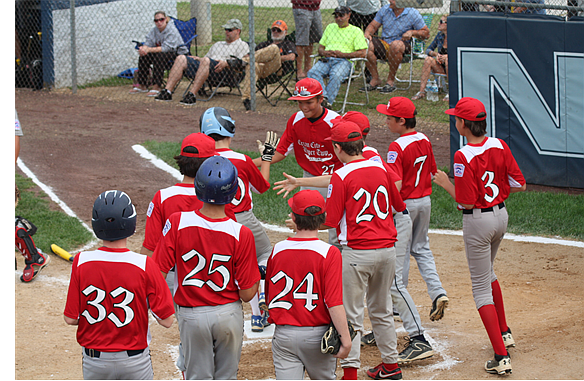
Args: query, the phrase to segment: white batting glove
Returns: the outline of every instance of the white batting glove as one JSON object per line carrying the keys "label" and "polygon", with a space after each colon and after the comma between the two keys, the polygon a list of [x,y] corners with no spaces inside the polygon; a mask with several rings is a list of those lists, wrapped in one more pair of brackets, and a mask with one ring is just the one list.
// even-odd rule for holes
{"label": "white batting glove", "polygon": [[271,161],[275,153],[275,151],[280,139],[278,138],[276,133],[272,131],[267,131],[266,136],[266,140],[263,144],[261,141],[257,140],[258,145],[258,149],[261,155],[261,161]]}

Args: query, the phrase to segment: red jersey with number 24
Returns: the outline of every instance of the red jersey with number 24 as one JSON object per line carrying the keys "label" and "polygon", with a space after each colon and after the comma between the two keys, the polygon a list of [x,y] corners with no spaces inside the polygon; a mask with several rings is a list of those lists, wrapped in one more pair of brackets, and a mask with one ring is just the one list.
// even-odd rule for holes
{"label": "red jersey with number 24", "polygon": [[455,153],[453,166],[454,172],[456,201],[461,204],[474,205],[474,208],[487,208],[505,201],[509,197],[511,187],[521,187],[525,184],[525,180],[507,144],[502,139],[486,137],[480,144],[468,144]]}
{"label": "red jersey with number 24", "polygon": [[[391,180],[384,165],[376,161],[365,159],[360,159],[348,163],[332,175],[328,190],[326,205],[326,218],[325,225],[336,228],[339,241],[341,245],[346,245],[354,249],[363,250],[393,247],[396,237],[396,230],[393,222],[391,206],[399,199],[395,185]],[[396,205],[395,209],[402,212],[405,208],[402,201],[401,205]]]}
{"label": "red jersey with number 24", "polygon": [[150,339],[148,320],[148,310],[151,309],[154,315],[163,320],[174,314],[174,307],[169,289],[156,264],[152,258],[124,249],[115,249],[102,247],[97,250],[82,252],[76,255],[72,265],[71,275],[64,315],[72,319],[79,319],[77,331],[77,340],[81,346],[99,351],[112,352],[143,349],[148,346]]}
{"label": "red jersey with number 24", "polygon": [[342,259],[340,251],[335,247],[316,238],[309,239],[289,238],[276,244],[267,262],[265,292],[270,314],[268,320],[277,325],[308,326],[317,326],[328,325],[331,321],[328,308],[343,304],[342,283]]}
{"label": "red jersey with number 24", "polygon": [[163,236],[153,255],[162,272],[166,273],[176,265],[176,276],[178,280],[178,287],[174,296],[175,304],[186,307],[211,306],[223,305],[240,300],[239,290],[251,288],[260,278],[253,235],[250,229],[226,217],[221,219],[212,219],[205,216],[198,211],[174,213],[166,223],[163,232]]}
{"label": "red jersey with number 24", "polygon": [[432,176],[437,173],[437,168],[431,144],[427,136],[420,132],[413,131],[413,132],[404,134],[390,144],[386,162],[393,168],[398,177],[402,179],[402,187],[400,193],[403,200],[421,198],[432,194]]}

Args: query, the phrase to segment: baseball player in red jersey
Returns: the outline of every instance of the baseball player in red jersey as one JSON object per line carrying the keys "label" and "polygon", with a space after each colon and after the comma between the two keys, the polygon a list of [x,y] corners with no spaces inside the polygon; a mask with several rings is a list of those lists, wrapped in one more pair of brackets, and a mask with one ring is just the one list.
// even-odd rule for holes
{"label": "baseball player in red jersey", "polygon": [[[262,155],[261,162],[261,170],[259,170],[250,157],[230,149],[231,139],[235,134],[235,123],[228,111],[221,107],[208,108],[201,116],[200,121],[201,132],[211,137],[215,142],[215,146],[219,155],[228,159],[236,166],[238,175],[238,190],[231,204],[236,220],[251,230],[254,236],[257,262],[261,266],[265,266],[269,255],[272,250],[272,245],[263,227],[253,212],[253,206],[252,191],[261,194],[270,189],[269,177],[271,156]],[[267,307],[265,302],[264,283],[263,279],[260,283],[260,292],[249,302],[252,310],[251,329],[255,332],[262,332],[265,326],[269,325],[267,318]]]}
{"label": "baseball player in red jersey", "polygon": [[[428,293],[432,301],[432,308],[430,312],[430,319],[434,321],[442,318],[449,301],[438,275],[433,255],[429,245],[428,231],[430,220],[431,206],[432,178],[437,169],[430,141],[423,133],[415,131],[416,123],[416,110],[412,101],[404,97],[392,97],[387,104],[377,105],[377,111],[387,116],[386,124],[392,132],[400,134],[400,137],[390,144],[387,158],[387,162],[394,170],[398,177],[402,179],[401,196],[407,206],[412,224],[411,238],[407,250],[416,260],[420,273],[426,284]],[[403,273],[403,284],[406,288],[409,274],[409,256],[404,260]]]}
{"label": "baseball player in red jersey", "polygon": [[[342,259],[340,251],[335,247],[318,239],[318,229],[325,220],[325,200],[317,190],[302,190],[287,201],[292,209],[291,217],[297,225],[296,235],[276,244],[268,262],[266,274],[266,296],[270,313],[269,319],[276,325],[272,342],[273,360],[277,379],[303,379],[305,370],[311,379],[335,380],[336,358],[345,358],[352,347],[343,302],[342,275]],[[341,348],[334,357],[320,352],[320,341],[332,320],[341,337]]]}
{"label": "baseball player in red jersey", "polygon": [[353,122],[341,120],[332,127],[330,139],[336,155],[345,166],[333,173],[328,190],[326,206],[327,214],[326,220],[322,227],[336,227],[339,241],[342,246],[343,264],[343,298],[347,316],[354,324],[357,335],[348,358],[340,361],[344,371],[344,379],[357,379],[357,371],[360,367],[360,339],[363,329],[364,297],[367,292],[367,305],[373,330],[382,359],[382,363],[367,371],[367,375],[376,379],[401,379],[402,375],[397,363],[397,338],[393,319],[391,298],[388,298],[393,277],[386,275],[395,273],[395,251],[396,231],[391,218],[393,205],[398,212],[404,211],[405,205],[394,204],[399,198],[396,187],[390,180],[384,165],[374,161],[365,159],[362,155],[363,140],[359,127]]}
{"label": "baseball player in red jersey", "polygon": [[148,310],[151,310],[158,323],[167,328],[172,324],[174,311],[172,297],[156,263],[149,257],[130,251],[126,246],[128,237],[134,234],[136,225],[136,212],[128,195],[122,191],[112,190],[102,193],[95,201],[92,214],[92,227],[97,237],[103,240],[103,246],[96,250],[81,252],[75,256],[72,266],[71,276],[64,313],[66,324],[77,325],[77,340],[83,348],[83,379],[153,379],[153,372],[149,349],[150,335],[148,324]]}
{"label": "baseball player in red jersey", "polygon": [[165,225],[162,238],[155,250],[153,256],[164,275],[175,266],[178,285],[174,298],[177,308],[177,316],[186,369],[183,376],[187,379],[236,379],[243,340],[243,313],[241,300],[248,302],[257,292],[260,276],[255,253],[254,237],[251,230],[227,217],[225,213],[225,205],[230,203],[238,190],[237,169],[229,160],[220,156],[215,156],[206,160],[199,169],[195,178],[195,194],[204,204],[200,210],[176,213],[170,216]]}
{"label": "baseball player in red jersey", "polygon": [[520,192],[526,190],[526,182],[508,146],[503,140],[485,136],[487,131],[486,112],[483,104],[477,99],[465,97],[459,100],[454,109],[447,110],[445,114],[454,115],[458,132],[467,139],[467,145],[456,152],[454,156],[454,186],[443,171],[438,171],[434,181],[445,189],[455,200],[463,211],[463,237],[471,277],[473,297],[495,353],[494,359],[486,362],[485,369],[489,373],[504,374],[513,372],[507,347],[516,346],[510,330],[507,325],[501,289],[494,270],[494,261],[500,244],[507,229],[508,217],[505,201],[511,193]]}

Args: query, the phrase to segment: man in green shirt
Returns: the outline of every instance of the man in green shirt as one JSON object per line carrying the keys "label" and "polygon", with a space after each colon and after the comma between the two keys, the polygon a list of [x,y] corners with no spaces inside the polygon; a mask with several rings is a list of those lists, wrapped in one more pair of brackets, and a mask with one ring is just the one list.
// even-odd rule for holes
{"label": "man in green shirt", "polygon": [[[323,57],[307,72],[308,77],[318,80],[324,89],[323,93],[324,97],[323,106],[328,107],[334,103],[342,82],[350,73],[352,64],[349,59],[354,58],[365,57],[367,49],[367,42],[361,29],[349,24],[349,20],[351,16],[351,10],[345,6],[339,6],[334,11],[335,23],[328,25],[319,43],[318,54]],[[324,84],[324,76],[329,76],[328,84]]]}

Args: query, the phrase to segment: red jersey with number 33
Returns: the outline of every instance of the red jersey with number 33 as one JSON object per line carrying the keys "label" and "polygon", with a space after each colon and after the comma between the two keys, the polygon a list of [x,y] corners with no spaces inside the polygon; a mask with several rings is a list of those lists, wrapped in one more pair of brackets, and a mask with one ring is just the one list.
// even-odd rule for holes
{"label": "red jersey with number 33", "polygon": [[151,340],[148,325],[148,308],[162,321],[175,313],[170,291],[155,262],[149,257],[124,249],[115,249],[103,247],[97,250],[82,252],[75,256],[72,266],[71,275],[64,315],[72,319],[78,319],[77,340],[81,346],[92,349],[107,352],[145,349]]}
{"label": "red jersey with number 33", "polygon": [[331,321],[328,308],[343,304],[342,283],[342,259],[340,251],[335,247],[316,238],[309,239],[289,238],[276,244],[267,262],[266,279],[266,299],[269,309],[269,321],[278,325],[307,326],[317,326],[328,325]]}
{"label": "red jersey with number 33", "polygon": [[[339,241],[341,245],[346,245],[354,249],[362,250],[392,247],[396,239],[396,230],[393,222],[391,206],[399,199],[395,185],[391,180],[384,165],[376,161],[365,159],[361,159],[350,162],[333,174],[329,185],[326,203],[326,209],[327,215],[325,225],[336,228]],[[402,212],[405,208],[402,201],[401,205],[396,205],[395,209]]]}
{"label": "red jersey with number 33", "polygon": [[221,219],[211,219],[197,211],[176,213],[171,216],[164,227],[163,236],[153,255],[162,272],[167,273],[175,265],[178,287],[174,295],[175,304],[187,307],[212,306],[228,304],[240,300],[239,289],[250,289],[260,278],[253,235],[250,229],[226,217]]}
{"label": "red jersey with number 33", "polygon": [[432,194],[432,176],[437,173],[437,168],[431,144],[427,136],[419,132],[414,131],[402,135],[390,144],[387,158],[387,162],[402,181],[402,187],[400,193],[403,200],[421,198]]}
{"label": "red jersey with number 33", "polygon": [[493,206],[505,201],[509,197],[511,187],[521,187],[525,184],[525,180],[507,144],[502,139],[486,137],[480,144],[468,144],[456,152],[454,158],[454,172],[456,199],[457,203],[472,205],[476,208],[485,208]]}

